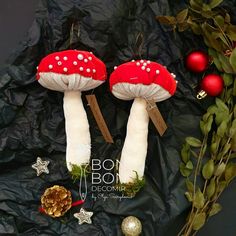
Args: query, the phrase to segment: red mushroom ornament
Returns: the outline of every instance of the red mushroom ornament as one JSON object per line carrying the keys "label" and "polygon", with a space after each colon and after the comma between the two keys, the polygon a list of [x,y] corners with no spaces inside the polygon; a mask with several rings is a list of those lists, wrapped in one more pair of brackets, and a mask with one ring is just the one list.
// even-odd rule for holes
{"label": "red mushroom ornament", "polygon": [[65,50],[67,51],[56,52],[49,55],[42,59],[38,67],[37,75],[37,79],[40,84],[45,87],[52,90],[64,92],[64,106],[65,124],[67,144],[66,151],[66,160],[68,169],[71,171],[73,165],[82,166],[88,164],[90,160],[91,148],[91,141],[87,116],[81,99],[81,92],[96,88],[106,80],[106,69],[105,64],[91,53],[90,52],[74,50]]}
{"label": "red mushroom ornament", "polygon": [[135,184],[136,177],[138,176],[139,180],[143,179],[148,142],[147,143],[148,132],[149,116],[146,109],[148,100],[159,102],[167,99],[175,93],[176,89],[176,84],[175,75],[168,72],[168,70],[163,66],[157,63],[146,60],[139,60],[122,64],[121,66],[115,67],[115,71],[110,75],[110,88],[114,96],[123,100],[134,100],[130,113],[127,126],[127,131],[125,140],[121,155],[119,170],[119,179],[121,184]]}

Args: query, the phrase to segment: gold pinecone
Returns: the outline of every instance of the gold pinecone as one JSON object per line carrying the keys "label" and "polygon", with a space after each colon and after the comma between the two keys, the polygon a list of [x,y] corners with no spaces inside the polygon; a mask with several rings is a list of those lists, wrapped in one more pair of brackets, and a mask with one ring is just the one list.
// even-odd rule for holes
{"label": "gold pinecone", "polygon": [[55,185],[53,187],[47,188],[41,198],[42,209],[43,208],[45,212],[45,213],[51,216],[52,217],[58,217],[62,216],[71,208],[72,202],[71,192],[69,191],[65,188],[61,186]]}

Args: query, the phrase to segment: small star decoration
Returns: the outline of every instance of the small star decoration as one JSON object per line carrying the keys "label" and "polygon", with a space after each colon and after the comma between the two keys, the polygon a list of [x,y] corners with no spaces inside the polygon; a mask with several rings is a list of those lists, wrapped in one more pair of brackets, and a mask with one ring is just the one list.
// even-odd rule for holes
{"label": "small star decoration", "polygon": [[93,212],[86,211],[84,208],[81,208],[79,213],[75,213],[74,216],[74,217],[78,219],[79,226],[80,225],[84,223],[92,224],[92,222],[91,218],[93,214]]}
{"label": "small star decoration", "polygon": [[37,157],[37,159],[36,164],[35,162],[32,166],[33,170],[34,168],[37,172],[37,176],[39,176],[43,173],[49,174],[48,166],[50,162],[51,161],[44,161],[39,157]]}

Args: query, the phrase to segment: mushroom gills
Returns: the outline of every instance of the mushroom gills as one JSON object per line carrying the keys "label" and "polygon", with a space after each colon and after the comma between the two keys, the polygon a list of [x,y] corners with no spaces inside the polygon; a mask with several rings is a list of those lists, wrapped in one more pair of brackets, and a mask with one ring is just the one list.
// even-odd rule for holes
{"label": "mushroom gills", "polygon": [[42,86],[50,89],[56,91],[61,91],[61,92],[69,90],[75,90],[86,91],[98,86],[103,83],[103,81],[93,80],[89,77],[85,77],[78,74],[65,75],[61,74],[56,74],[52,72],[41,72],[40,75],[44,79],[39,79],[38,81]]}

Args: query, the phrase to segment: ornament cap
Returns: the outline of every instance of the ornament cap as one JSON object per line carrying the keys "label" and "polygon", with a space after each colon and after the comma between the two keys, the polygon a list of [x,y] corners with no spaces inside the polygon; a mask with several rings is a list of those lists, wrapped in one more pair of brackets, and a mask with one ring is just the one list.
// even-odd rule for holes
{"label": "ornament cap", "polygon": [[206,97],[207,95],[207,94],[204,90],[200,90],[202,91],[199,91],[197,95],[197,99],[201,100],[202,99]]}

